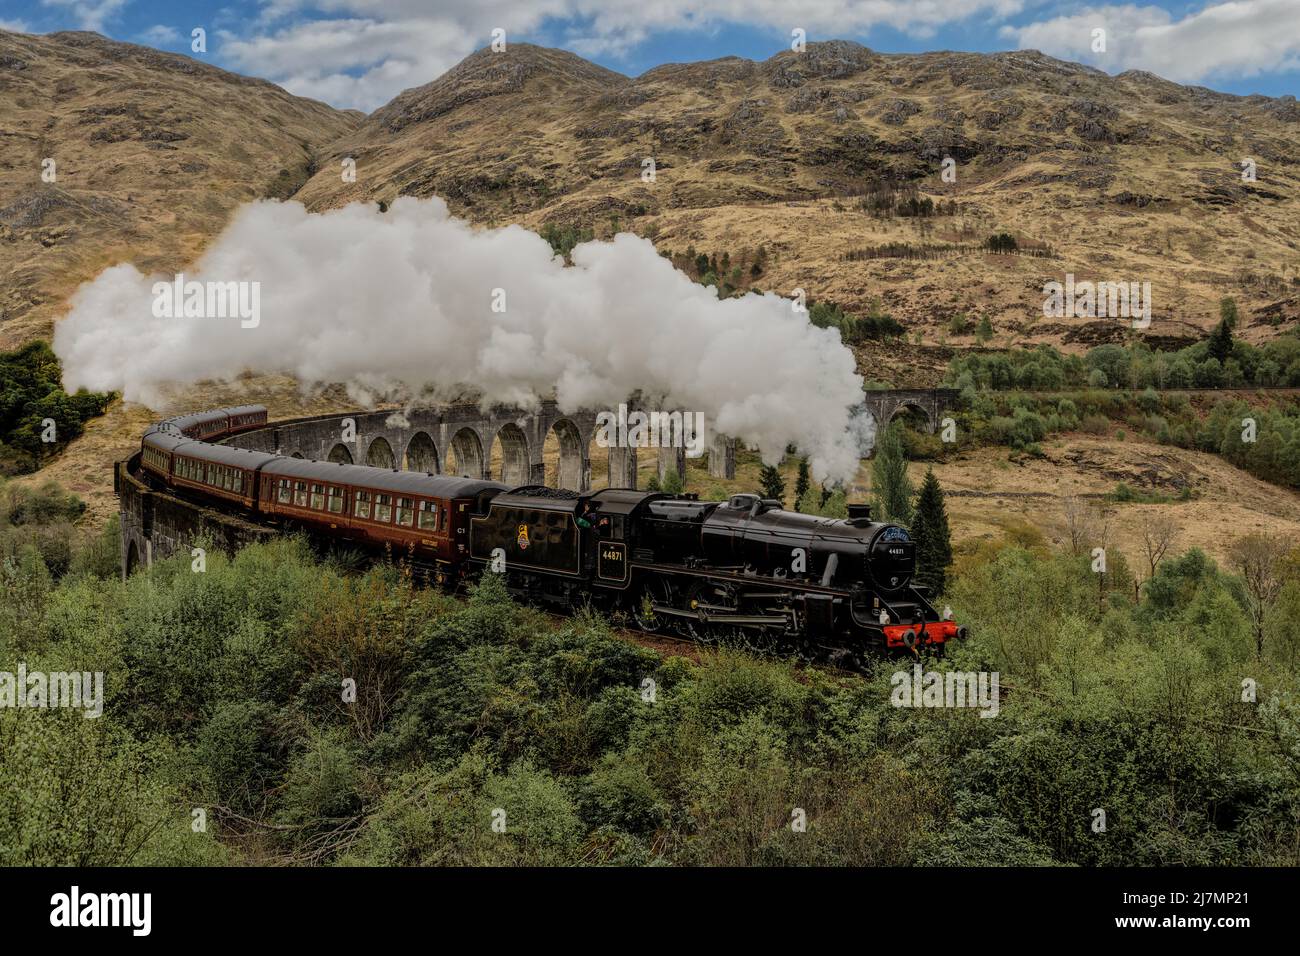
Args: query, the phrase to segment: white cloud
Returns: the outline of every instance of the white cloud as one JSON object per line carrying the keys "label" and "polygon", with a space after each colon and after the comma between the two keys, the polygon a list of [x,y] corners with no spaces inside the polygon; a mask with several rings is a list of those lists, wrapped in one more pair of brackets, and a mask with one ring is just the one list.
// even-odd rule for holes
{"label": "white cloud", "polygon": [[128,0],[41,0],[42,6],[59,8],[70,13],[79,28],[103,33],[106,21],[113,17],[127,4]]}
{"label": "white cloud", "polygon": [[140,38],[149,44],[160,45],[174,43],[180,39],[180,34],[175,28],[167,25],[158,24],[148,28],[140,34]]}
{"label": "white cloud", "polygon": [[245,39],[221,33],[220,54],[229,66],[274,80],[295,94],[320,99],[340,108],[354,108],[370,111],[391,100],[399,91],[431,81],[486,42],[487,34],[472,34],[452,20],[417,20],[333,19],[305,22]]}
{"label": "white cloud", "polygon": [[0,30],[22,33],[29,32],[29,27],[23,20],[6,20],[0,19]]}
{"label": "white cloud", "polygon": [[460,0],[316,0],[309,7],[330,17],[312,22],[292,19],[307,5],[301,0],[266,0],[258,21],[260,31],[247,36],[223,35],[220,54],[231,67],[270,78],[295,93],[322,99],[336,106],[373,110],[406,88],[427,83],[489,41],[493,28],[505,28],[508,39],[526,36],[553,22],[570,21],[565,34],[571,47],[587,54],[624,52],[657,31],[711,29],[733,22],[785,31],[801,26],[813,40],[862,34],[881,24],[923,36],[942,24],[982,15],[997,19],[1020,12],[1026,0],[715,0],[705,5],[696,0],[496,0],[468,4]]}
{"label": "white cloud", "polygon": [[[1178,82],[1197,82],[1211,76],[1248,76],[1300,68],[1300,4],[1295,0],[1235,0],[1209,5],[1176,21],[1169,12],[1157,6],[1119,5],[1100,6],[1019,27],[1003,27],[1002,35],[1015,39],[1021,49],[1032,48],[1066,59],[1078,60],[1114,73],[1139,68]],[[1106,29],[1106,52],[1093,52],[1092,35],[1095,28]]]}

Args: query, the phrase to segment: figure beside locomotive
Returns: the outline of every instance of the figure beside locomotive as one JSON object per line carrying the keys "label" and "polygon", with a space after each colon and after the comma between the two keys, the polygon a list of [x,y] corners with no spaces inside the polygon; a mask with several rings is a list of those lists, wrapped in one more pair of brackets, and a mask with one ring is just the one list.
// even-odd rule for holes
{"label": "figure beside locomotive", "polygon": [[499,482],[286,457],[213,443],[267,423],[265,407],[243,406],[169,419],[150,428],[142,439],[141,464],[149,474],[177,492],[238,509],[253,517],[367,547],[390,547],[452,586],[487,569],[501,573],[508,589],[519,598],[566,607],[589,603],[603,610],[627,612],[646,631],[670,630],[700,640],[737,635],[752,643],[799,647],[838,658],[877,648],[917,650],[967,636],[964,628],[934,610],[922,586],[913,583],[916,548],[903,527],[872,520],[866,505],[850,505],[847,519],[831,519],[783,510],[779,501],[741,493],[719,502],[698,500],[696,495],[609,489],[584,494],[534,485],[512,488]]}

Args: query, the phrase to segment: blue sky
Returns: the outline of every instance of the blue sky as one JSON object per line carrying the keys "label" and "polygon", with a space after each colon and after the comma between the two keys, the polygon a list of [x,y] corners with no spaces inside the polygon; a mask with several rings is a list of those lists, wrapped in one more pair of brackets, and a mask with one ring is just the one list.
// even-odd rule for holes
{"label": "blue sky", "polygon": [[[1293,95],[1300,93],[1300,0],[1221,0],[1077,4],[1049,0],[227,0],[0,0],[0,27],[40,33],[63,29],[92,29],[111,37],[189,54],[191,30],[199,26],[207,31],[207,53],[194,55],[233,70],[274,80],[292,91],[344,107],[372,110],[406,88],[426,83],[490,40],[493,28],[505,29],[507,39],[567,48],[612,69],[634,75],[660,63],[737,55],[761,59],[789,46],[792,28],[804,29],[809,40],[847,37],[886,53],[947,49],[985,52],[1029,47],[1112,72],[1141,68],[1174,80],[1240,94]],[[1098,49],[1098,30],[1104,30],[1104,49]]]}

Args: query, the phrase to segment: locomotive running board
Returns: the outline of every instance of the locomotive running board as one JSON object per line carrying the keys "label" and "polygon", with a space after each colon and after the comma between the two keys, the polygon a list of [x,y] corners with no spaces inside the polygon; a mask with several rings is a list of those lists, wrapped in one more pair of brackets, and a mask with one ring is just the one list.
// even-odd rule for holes
{"label": "locomotive running board", "polygon": [[768,625],[785,627],[790,622],[784,617],[749,615],[701,615],[696,611],[679,609],[666,605],[652,604],[653,612],[673,616],[689,618],[709,623],[725,623],[730,624],[764,626]]}

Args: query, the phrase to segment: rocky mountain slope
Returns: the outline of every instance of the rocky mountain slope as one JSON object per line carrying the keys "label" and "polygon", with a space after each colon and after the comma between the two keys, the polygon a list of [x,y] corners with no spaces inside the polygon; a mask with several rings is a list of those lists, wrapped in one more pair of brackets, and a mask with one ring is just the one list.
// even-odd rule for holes
{"label": "rocky mountain slope", "polygon": [[[747,266],[764,246],[766,272],[752,284],[788,294],[794,288],[862,310],[875,298],[928,344],[972,345],[971,337],[947,331],[953,314],[991,317],[998,344],[1041,340],[1075,348],[1124,338],[1123,322],[1042,316],[1042,285],[1052,279],[1152,282],[1153,324],[1142,334],[1158,345],[1185,345],[1216,318],[1220,296],[1232,294],[1245,306],[1247,338],[1268,338],[1300,316],[1300,179],[1289,156],[1300,129],[1300,106],[1292,99],[1229,96],[1131,71],[1117,77],[1035,53],[882,55],[854,43],[829,41],[757,62],[737,58],[662,66],[631,80],[564,52],[514,43],[505,52],[479,51],[437,81],[402,94],[331,146],[331,158],[296,196],[316,210],[360,199],[386,201],[402,195],[443,196],[457,212],[482,223],[572,224],[604,234],[621,227],[652,236],[661,250],[728,253]],[[860,207],[887,182],[952,214],[888,218]],[[1039,254],[993,255],[978,247],[989,236],[1005,231]],[[343,182],[336,169],[347,155],[357,162],[357,181]],[[942,181],[943,158],[955,159],[956,183]],[[1256,181],[1243,181],[1240,161],[1255,162]],[[647,157],[655,159],[654,182],[642,179]]]}
{"label": "rocky mountain slope", "polygon": [[[1034,53],[883,55],[848,41],[817,43],[758,62],[737,58],[662,66],[630,79],[563,51],[513,43],[501,54],[482,49],[433,82],[403,93],[368,117],[292,96],[279,88],[180,57],[84,33],[0,36],[0,348],[46,334],[77,284],[118,260],[169,272],[192,260],[240,203],[259,196],[293,197],[318,210],[355,201],[438,195],[476,223],[575,226],[601,236],[627,228],[652,238],[663,252],[728,255],[732,284],[830,299],[859,312],[877,302],[907,327],[912,345],[865,351],[862,364],[901,384],[933,374],[954,347],[971,347],[976,320],[989,316],[997,345],[1044,341],[1075,349],[1125,337],[1125,323],[1109,318],[1043,317],[1043,284],[1049,280],[1151,282],[1154,322],[1140,334],[1159,347],[1184,344],[1205,333],[1224,294],[1242,303],[1246,338],[1266,339],[1300,318],[1300,178],[1288,156],[1300,131],[1300,106],[1291,98],[1235,97],[1131,72],[1116,77]],[[922,217],[883,214],[907,200],[937,203],[938,213]],[[1019,254],[992,254],[981,243],[1004,231],[1016,238]],[[55,183],[40,179],[45,157],[58,163]],[[1243,181],[1239,162],[1256,163],[1256,181]],[[946,156],[956,161],[954,183],[940,175]],[[346,158],[356,161],[355,182],[340,174]]]}
{"label": "rocky mountain slope", "polygon": [[[362,117],[291,95],[271,83],[236,75],[184,57],[108,40],[93,33],[61,33],[39,36],[0,31],[0,349],[47,335],[76,286],[116,262],[131,261],[144,270],[177,271],[194,258],[239,205],[254,198],[292,195],[316,169],[316,151],[357,124]],[[53,183],[43,180],[46,159],[53,160]]]}

